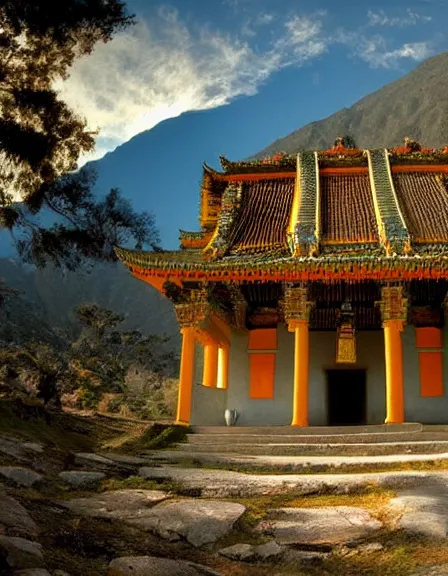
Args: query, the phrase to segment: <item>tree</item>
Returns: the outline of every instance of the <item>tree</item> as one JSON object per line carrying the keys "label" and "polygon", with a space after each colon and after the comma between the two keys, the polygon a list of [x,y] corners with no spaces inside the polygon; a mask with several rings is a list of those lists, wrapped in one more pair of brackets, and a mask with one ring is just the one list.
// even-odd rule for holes
{"label": "tree", "polygon": [[[56,82],[67,77],[71,65],[76,58],[89,54],[97,42],[110,40],[115,32],[133,23],[133,17],[126,13],[124,3],[119,0],[67,0],[55,3],[48,0],[4,0],[0,7],[0,226],[13,231],[23,258],[41,265],[49,259],[59,266],[65,264],[73,269],[85,258],[114,260],[113,244],[128,242],[132,237],[138,247],[146,243],[153,248],[159,241],[152,216],[147,214],[137,215],[116,189],[112,190],[102,201],[96,201],[92,191],[95,180],[95,173],[89,169],[74,174],[79,156],[93,150],[96,135],[88,131],[85,122],[60,99],[54,88]],[[57,223],[49,228],[41,227],[34,217],[44,208],[57,215]]]}
{"label": "tree", "polygon": [[145,374],[144,379],[151,382],[153,389],[161,388],[164,377],[172,375],[177,363],[173,353],[164,351],[164,345],[169,339],[154,335],[145,336],[138,330],[124,331],[120,330],[124,317],[110,310],[101,308],[95,304],[83,304],[75,310],[78,320],[87,329],[68,351],[69,363],[76,375],[74,382],[77,387],[83,388],[88,392],[87,398],[91,408],[106,393],[129,394],[126,383],[131,369]]}

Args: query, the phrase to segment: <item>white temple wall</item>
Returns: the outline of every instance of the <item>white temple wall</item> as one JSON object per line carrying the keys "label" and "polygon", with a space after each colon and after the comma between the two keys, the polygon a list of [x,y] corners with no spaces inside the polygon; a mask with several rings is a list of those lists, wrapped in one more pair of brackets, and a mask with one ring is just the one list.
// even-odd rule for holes
{"label": "white temple wall", "polygon": [[407,326],[403,334],[403,357],[405,404],[405,420],[411,422],[419,422],[429,424],[448,424],[448,328],[446,325],[443,332],[443,396],[431,397],[422,397],[420,393],[420,384],[418,352],[416,346],[416,332],[414,326]]}
{"label": "white temple wall", "polygon": [[[276,353],[274,399],[250,399],[249,394],[249,362],[247,333],[233,333],[230,350],[228,390],[220,390],[202,386],[202,347],[198,345],[191,423],[199,425],[224,425],[224,412],[226,408],[236,409],[240,415],[237,425],[246,426],[265,426],[290,425],[292,414],[294,348],[294,334],[289,332],[284,324],[278,327],[278,348]],[[352,365],[339,365],[335,363],[336,332],[310,332],[309,413],[309,426],[328,426],[327,369],[366,369],[366,408],[367,424],[379,424],[384,423],[386,413],[384,331],[357,332],[357,363]],[[421,398],[420,389],[418,355],[415,340],[415,328],[407,325],[403,333],[403,359],[405,402],[405,420],[409,422],[436,423],[448,423],[448,329],[444,329],[444,397]]]}

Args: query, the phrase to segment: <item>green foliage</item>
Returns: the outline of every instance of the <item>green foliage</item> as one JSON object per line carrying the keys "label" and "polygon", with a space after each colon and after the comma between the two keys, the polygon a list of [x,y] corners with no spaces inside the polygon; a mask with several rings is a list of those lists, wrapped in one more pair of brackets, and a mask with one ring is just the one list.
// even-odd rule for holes
{"label": "green foliage", "polygon": [[0,390],[10,395],[25,395],[43,399],[45,404],[59,406],[61,396],[68,402],[80,409],[95,410],[101,406],[105,409],[140,418],[151,419],[162,417],[169,418],[174,415],[177,382],[169,378],[177,371],[178,359],[172,351],[167,351],[168,338],[151,335],[146,337],[138,330],[120,331],[124,317],[94,304],[84,304],[76,309],[76,313],[84,329],[76,340],[66,342],[64,349],[48,344],[37,344],[33,342],[12,344],[0,343]]}
{"label": "green foliage", "polygon": [[[56,3],[45,0],[6,0],[0,6],[0,183],[0,227],[13,231],[19,253],[25,261],[42,266],[48,262],[74,269],[87,259],[115,261],[114,245],[133,241],[138,248],[146,244],[153,248],[159,241],[153,218],[149,213],[136,214],[117,189],[113,189],[101,200],[97,200],[92,192],[96,178],[95,170],[87,169],[76,172],[78,157],[94,149],[96,135],[88,130],[85,122],[60,99],[54,88],[57,82],[66,78],[75,59],[90,54],[96,43],[109,41],[115,33],[134,21],[126,12],[125,4],[118,0],[66,0]],[[57,216],[57,224],[43,228],[33,216],[44,208]]]}
{"label": "green foliage", "polygon": [[171,445],[186,441],[187,437],[187,434],[191,432],[190,428],[186,426],[166,425],[159,423],[155,423],[146,430],[139,439],[139,446],[143,449],[161,449],[170,447]]}

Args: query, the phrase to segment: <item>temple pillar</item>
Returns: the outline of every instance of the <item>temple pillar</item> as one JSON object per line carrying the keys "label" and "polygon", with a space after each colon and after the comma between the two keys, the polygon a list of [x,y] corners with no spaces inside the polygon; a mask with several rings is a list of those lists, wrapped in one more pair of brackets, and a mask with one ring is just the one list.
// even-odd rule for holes
{"label": "temple pillar", "polygon": [[308,406],[309,384],[309,319],[312,303],[307,300],[308,292],[306,288],[301,287],[287,286],[285,290],[285,296],[283,304],[285,318],[290,332],[294,332],[295,343],[294,344],[294,381],[293,396],[292,419],[291,426],[308,426]]}
{"label": "temple pillar", "polygon": [[179,385],[176,424],[188,425],[190,420],[192,398],[192,394],[194,379],[195,349],[195,332],[193,327],[190,327],[181,329],[182,339],[182,346]]}
{"label": "temple pillar", "polygon": [[215,343],[209,343],[204,346],[204,356],[203,379],[203,385],[207,387],[217,387],[218,367],[218,345]]}
{"label": "temple pillar", "polygon": [[294,382],[292,426],[308,426],[308,401],[309,379],[309,326],[307,320],[296,321],[294,329],[295,336],[294,353]]}
{"label": "temple pillar", "polygon": [[403,330],[404,322],[400,320],[388,320],[383,323],[385,347],[386,387],[386,423],[400,423],[404,422],[404,400],[403,377],[403,366],[402,343],[401,334]]}
{"label": "temple pillar", "polygon": [[402,334],[407,314],[407,301],[403,296],[403,290],[402,286],[386,286],[381,289],[382,299],[380,303],[383,322],[385,350],[386,385],[386,423],[403,423],[405,418],[404,409],[403,357],[402,340]]}
{"label": "temple pillar", "polygon": [[229,358],[229,346],[219,347],[218,356],[218,372],[217,387],[220,389],[227,389],[228,385]]}

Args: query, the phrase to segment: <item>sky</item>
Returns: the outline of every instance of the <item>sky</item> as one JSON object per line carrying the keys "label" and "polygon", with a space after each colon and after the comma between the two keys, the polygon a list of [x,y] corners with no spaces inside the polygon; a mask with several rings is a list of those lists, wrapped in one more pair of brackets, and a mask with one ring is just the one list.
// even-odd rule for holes
{"label": "sky", "polygon": [[448,0],[345,0],[338,2],[323,0],[174,0],[168,2],[152,0],[128,0],[128,10],[136,14],[137,24],[116,36],[109,44],[97,46],[93,54],[76,63],[68,80],[58,87],[64,98],[87,119],[90,128],[100,130],[94,157],[99,158],[140,133],[150,129],[163,121],[189,111],[209,110],[224,106],[235,106],[234,122],[237,127],[244,116],[256,109],[259,121],[254,124],[244,152],[255,153],[275,140],[310,122],[331,114],[410,71],[422,60],[448,49],[446,26],[448,19]]}

